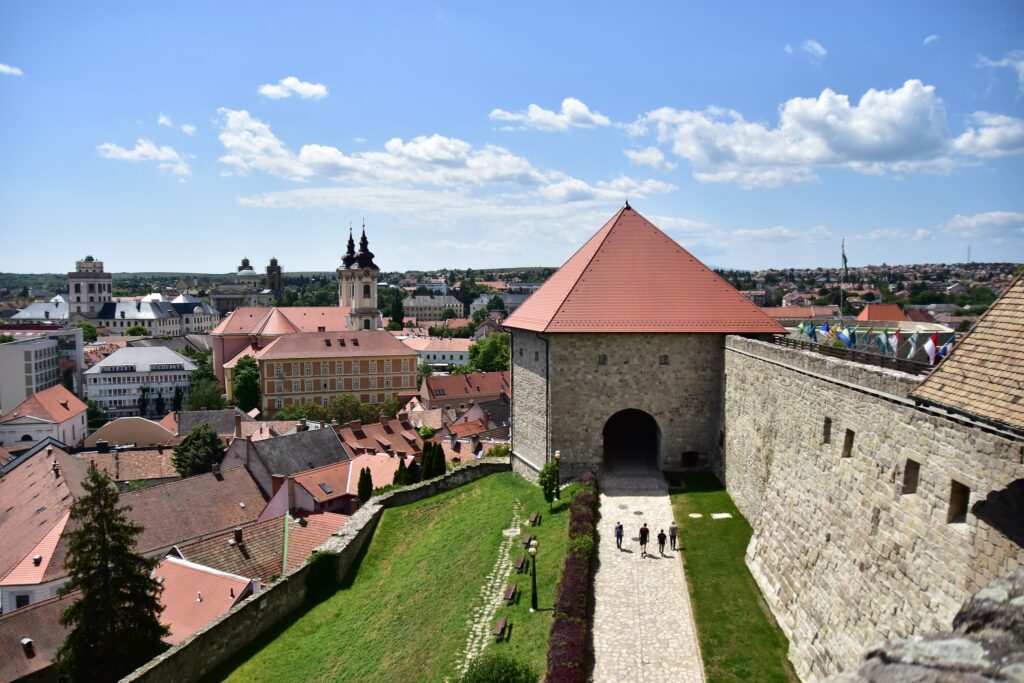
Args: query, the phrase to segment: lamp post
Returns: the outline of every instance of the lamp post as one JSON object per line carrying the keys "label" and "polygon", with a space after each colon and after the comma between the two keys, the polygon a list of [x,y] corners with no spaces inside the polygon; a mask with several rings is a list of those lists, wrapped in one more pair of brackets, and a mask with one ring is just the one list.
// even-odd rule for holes
{"label": "lamp post", "polygon": [[554,456],[556,467],[556,482],[555,497],[560,500],[560,456],[560,450],[555,450]]}
{"label": "lamp post", "polygon": [[532,558],[531,571],[531,581],[532,585],[531,598],[531,613],[536,612],[538,608],[537,599],[537,590],[536,575],[537,557],[539,542],[535,539],[533,539],[530,544],[528,551]]}

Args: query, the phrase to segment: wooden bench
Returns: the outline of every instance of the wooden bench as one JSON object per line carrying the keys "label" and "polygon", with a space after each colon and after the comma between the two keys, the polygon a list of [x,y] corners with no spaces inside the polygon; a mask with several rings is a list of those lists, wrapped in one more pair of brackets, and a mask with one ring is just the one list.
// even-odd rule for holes
{"label": "wooden bench", "polygon": [[517,591],[517,585],[513,583],[508,586],[504,594],[504,601],[509,605],[514,604]]}
{"label": "wooden bench", "polygon": [[530,526],[537,526],[540,521],[540,515],[536,511],[531,514],[529,518],[529,522]]}
{"label": "wooden bench", "polygon": [[516,573],[520,573],[524,570],[525,566],[525,555],[521,555],[514,561],[514,568]]}
{"label": "wooden bench", "polygon": [[529,547],[529,546],[531,542],[534,538],[534,536],[530,534],[527,534],[523,537],[522,542],[525,547]]}
{"label": "wooden bench", "polygon": [[507,621],[505,617],[500,617],[497,621],[494,628],[492,633],[496,639],[499,643],[502,640],[506,630],[507,625]]}

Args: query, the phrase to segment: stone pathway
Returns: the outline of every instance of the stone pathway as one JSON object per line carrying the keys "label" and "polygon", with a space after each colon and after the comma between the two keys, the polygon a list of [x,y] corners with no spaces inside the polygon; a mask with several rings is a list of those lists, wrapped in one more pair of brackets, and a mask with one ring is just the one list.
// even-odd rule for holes
{"label": "stone pathway", "polygon": [[[598,566],[595,576],[595,604],[593,638],[595,661],[593,676],[595,682],[640,682],[705,683],[704,672],[680,552],[671,552],[667,541],[665,556],[659,558],[656,537],[661,528],[667,535],[672,513],[665,480],[659,475],[606,474],[601,481],[601,518],[598,525]],[[638,530],[645,521],[651,531],[647,559],[640,558]],[[616,549],[613,529],[618,520],[625,526],[623,551]]]}

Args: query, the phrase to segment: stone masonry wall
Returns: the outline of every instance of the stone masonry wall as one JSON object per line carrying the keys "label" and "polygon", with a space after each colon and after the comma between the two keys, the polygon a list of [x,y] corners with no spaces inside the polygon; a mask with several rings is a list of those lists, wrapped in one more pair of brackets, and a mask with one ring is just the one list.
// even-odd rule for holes
{"label": "stone masonry wall", "polygon": [[[603,463],[603,428],[610,417],[621,409],[640,409],[654,417],[661,431],[661,465],[665,470],[680,469],[683,452],[697,452],[706,463],[716,454],[720,417],[724,357],[723,334],[635,334],[550,334],[551,355],[550,424],[551,450],[562,450],[561,468],[565,477],[576,477],[585,470],[601,471]],[[598,365],[598,359],[601,354],[607,356],[607,365]],[[659,365],[661,355],[668,355],[669,365]]]}
{"label": "stone masonry wall", "polygon": [[[1020,535],[989,512],[1006,507],[1009,486],[1023,477],[1022,440],[915,405],[905,397],[920,378],[751,340],[728,337],[725,355],[724,447],[715,469],[754,528],[746,559],[767,603],[790,641],[790,658],[802,679],[816,680],[856,666],[865,645],[886,638],[902,638],[944,630],[965,598],[998,577],[1024,566]],[[965,522],[947,522],[954,480],[970,488]],[[903,494],[904,474],[911,459],[920,466],[916,493]],[[825,418],[831,420],[830,438],[824,443]]]}
{"label": "stone masonry wall", "polygon": [[549,453],[547,425],[547,347],[543,338],[539,335],[531,332],[512,329],[512,382],[514,388],[512,394],[511,428],[514,470],[534,482],[539,470],[544,464]]}
{"label": "stone masonry wall", "polygon": [[[191,683],[201,678],[303,606],[306,598],[309,564],[305,564],[261,592],[243,601],[185,641],[157,657],[122,680],[150,683]],[[441,477],[376,496],[354,514],[319,550],[337,553],[338,561],[336,574],[339,581],[343,579],[372,535],[384,509],[417,501],[457,487],[494,473],[510,470],[506,460],[486,459],[469,463]]]}

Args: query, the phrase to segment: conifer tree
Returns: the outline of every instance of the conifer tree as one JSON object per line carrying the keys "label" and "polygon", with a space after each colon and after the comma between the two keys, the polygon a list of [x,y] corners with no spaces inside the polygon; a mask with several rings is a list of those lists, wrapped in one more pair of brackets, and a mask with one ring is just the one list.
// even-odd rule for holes
{"label": "conifer tree", "polygon": [[410,478],[408,469],[405,463],[405,458],[399,458],[399,464],[393,479],[393,484],[404,486],[410,484]]}
{"label": "conifer tree", "polygon": [[369,468],[365,467],[360,471],[360,475],[358,483],[358,496],[361,502],[364,503],[372,497],[373,485],[371,473]]}
{"label": "conifer tree", "polygon": [[79,597],[60,615],[60,624],[70,627],[70,633],[56,655],[55,663],[61,679],[76,681],[116,681],[164,650],[162,639],[169,631],[158,619],[163,608],[159,601],[160,586],[150,575],[160,560],[142,556],[134,551],[137,536],[143,531],[143,527],[128,520],[125,513],[129,508],[119,506],[118,492],[108,475],[91,464],[83,485],[84,492],[71,507],[70,516],[72,522],[65,565],[69,579],[60,589],[61,596],[80,590]]}
{"label": "conifer tree", "polygon": [[225,447],[213,427],[205,424],[201,424],[194,427],[180,444],[174,447],[172,463],[178,473],[183,477],[187,477],[209,472],[213,464],[220,462],[224,455]]}

